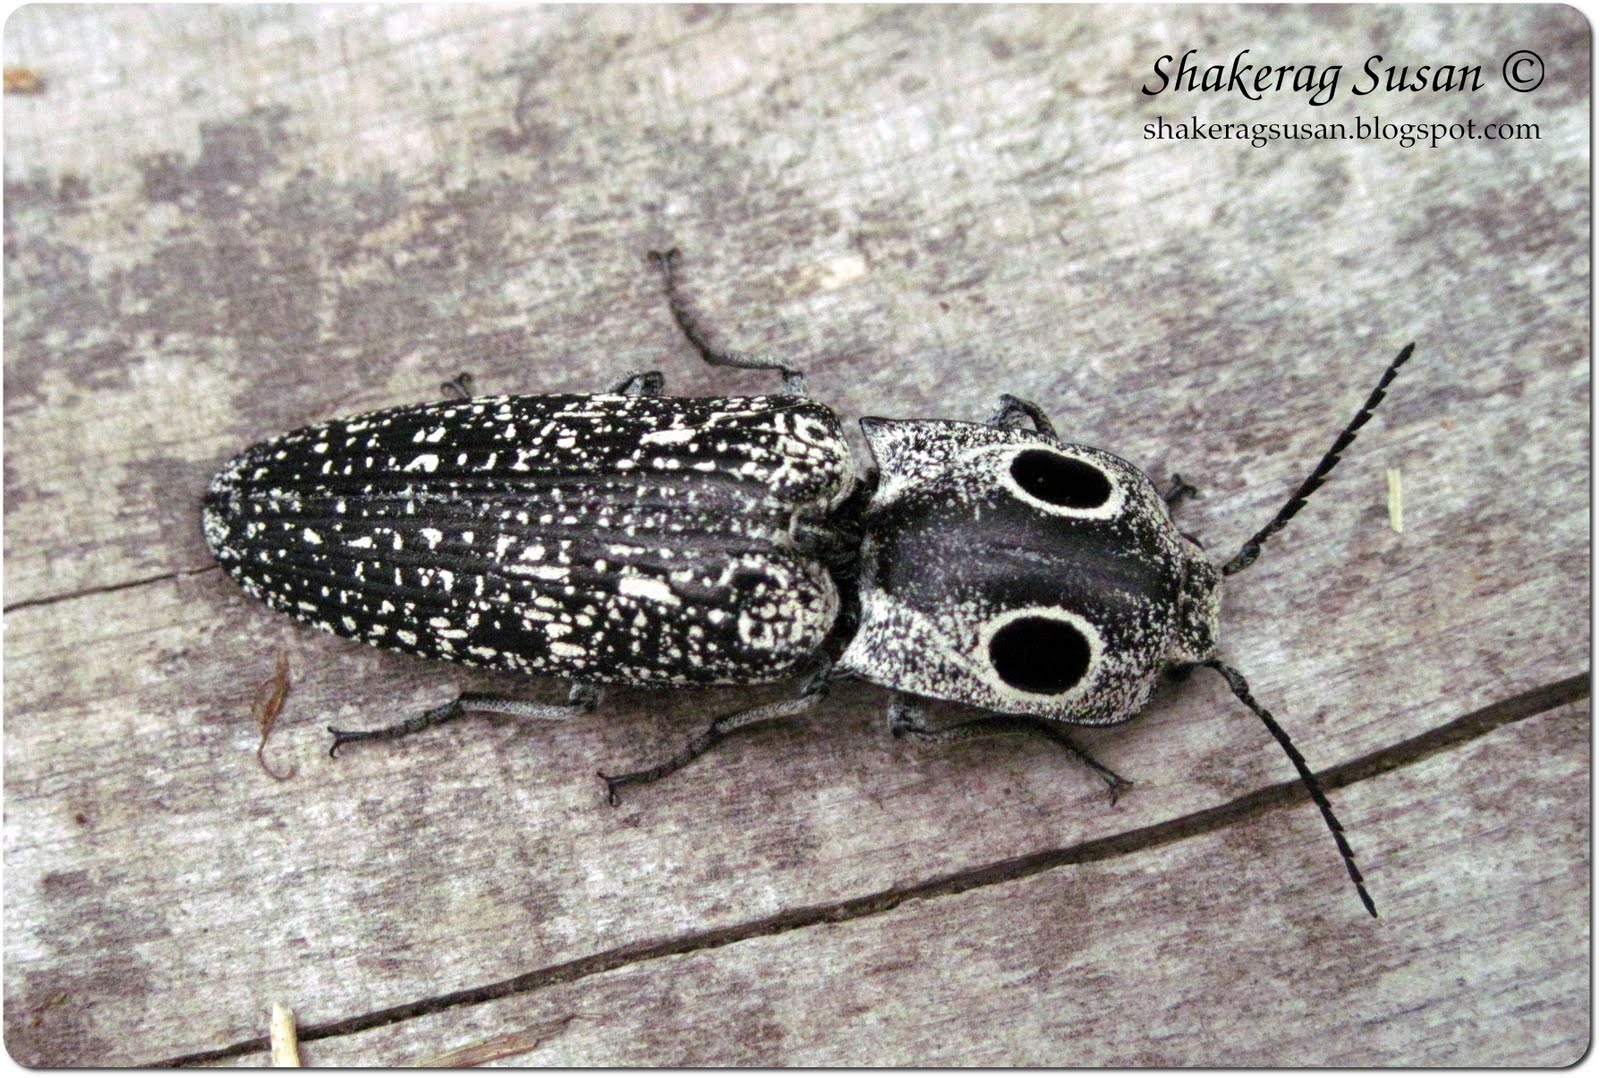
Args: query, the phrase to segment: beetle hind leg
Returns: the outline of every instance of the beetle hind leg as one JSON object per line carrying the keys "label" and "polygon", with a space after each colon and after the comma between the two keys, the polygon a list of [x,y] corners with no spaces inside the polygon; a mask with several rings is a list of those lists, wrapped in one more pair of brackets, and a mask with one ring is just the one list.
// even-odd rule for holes
{"label": "beetle hind leg", "polygon": [[676,754],[654,766],[620,774],[597,773],[607,787],[607,802],[614,806],[620,804],[618,792],[622,787],[653,782],[687,766],[736,730],[770,720],[797,716],[809,710],[827,694],[829,672],[825,669],[808,680],[797,697],[751,708],[719,717]]}
{"label": "beetle hind leg", "polygon": [[1122,792],[1132,787],[1132,783],[1101,763],[1075,743],[1061,723],[1029,716],[987,716],[941,728],[928,725],[922,709],[909,702],[905,696],[897,694],[890,703],[889,722],[891,735],[897,738],[909,736],[926,743],[948,743],[994,736],[1040,735],[1055,742],[1106,784],[1112,805],[1116,804]]}
{"label": "beetle hind leg", "polygon": [[805,378],[803,372],[786,364],[779,358],[768,354],[719,349],[711,343],[700,320],[685,298],[679,286],[676,270],[681,254],[675,247],[664,252],[650,251],[649,255],[662,272],[670,308],[677,324],[705,362],[711,365],[736,369],[777,371],[782,375],[785,394],[806,397]]}
{"label": "beetle hind leg", "polygon": [[501,714],[540,721],[564,721],[590,712],[598,705],[600,690],[592,685],[574,684],[570,690],[568,704],[548,704],[503,697],[482,693],[462,693],[455,700],[398,723],[370,730],[351,731],[328,727],[335,740],[329,750],[330,757],[336,756],[340,747],[353,742],[400,739],[428,728],[461,718],[471,711]]}

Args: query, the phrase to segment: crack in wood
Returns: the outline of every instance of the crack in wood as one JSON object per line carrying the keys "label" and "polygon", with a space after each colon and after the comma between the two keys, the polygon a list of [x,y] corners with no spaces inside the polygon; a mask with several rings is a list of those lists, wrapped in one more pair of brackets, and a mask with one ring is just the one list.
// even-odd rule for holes
{"label": "crack in wood", "polygon": [[[761,919],[666,940],[642,941],[533,971],[498,982],[446,993],[299,1030],[303,1042],[353,1034],[461,1006],[490,1002],[652,960],[688,954],[822,924],[844,922],[887,912],[908,901],[946,897],[984,886],[1007,883],[1069,865],[1085,864],[1149,850],[1216,831],[1309,799],[1298,779],[1265,787],[1224,804],[1148,826],[1064,848],[1033,853],[838,902],[801,907]],[[1320,772],[1318,777],[1328,790],[1338,789],[1407,767],[1472,742],[1498,729],[1590,697],[1590,672],[1586,671],[1478,709],[1424,733]],[[158,1061],[150,1066],[169,1067],[209,1063],[267,1050],[269,1042],[263,1037]]]}
{"label": "crack in wood", "polygon": [[51,605],[60,602],[118,592],[157,583],[169,582],[213,572],[220,571],[221,566],[215,564],[198,568],[177,570],[139,579],[90,587],[76,590],[24,599],[0,608],[0,613],[9,614],[15,611]]}

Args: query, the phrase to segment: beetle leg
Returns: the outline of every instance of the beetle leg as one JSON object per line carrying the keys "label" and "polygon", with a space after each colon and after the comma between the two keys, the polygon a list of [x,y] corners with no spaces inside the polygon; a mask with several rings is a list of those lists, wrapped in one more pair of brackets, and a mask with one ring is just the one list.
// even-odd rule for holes
{"label": "beetle leg", "polygon": [[717,718],[705,731],[693,739],[675,755],[652,767],[615,775],[596,773],[607,785],[607,801],[614,806],[619,804],[618,790],[624,786],[653,782],[685,767],[736,730],[768,720],[798,716],[809,710],[826,696],[829,684],[828,671],[824,669],[804,684],[799,695],[791,699],[758,706]]}
{"label": "beetle leg", "polygon": [[664,375],[659,371],[633,372],[607,392],[616,395],[654,397],[661,396],[664,391]]}
{"label": "beetle leg", "polygon": [[890,732],[894,737],[911,736],[925,743],[948,743],[985,737],[1037,734],[1056,742],[1107,785],[1112,805],[1116,803],[1121,793],[1133,784],[1102,764],[1075,743],[1062,724],[1035,717],[1001,715],[987,716],[941,728],[930,727],[921,708],[909,702],[904,695],[896,694],[891,701],[889,714]]}
{"label": "beetle leg", "polygon": [[562,721],[580,716],[593,710],[598,704],[600,691],[593,685],[573,684],[567,704],[546,704],[481,693],[462,693],[455,700],[398,723],[372,730],[352,731],[328,727],[335,738],[328,755],[336,756],[340,746],[353,742],[376,740],[395,740],[434,726],[463,717],[470,711],[504,714],[541,721]]}
{"label": "beetle leg", "polygon": [[675,321],[706,363],[715,366],[752,370],[773,370],[782,373],[785,394],[806,397],[804,372],[789,366],[777,357],[765,354],[717,349],[710,342],[700,321],[678,288],[675,267],[681,256],[677,248],[663,252],[650,251],[648,256],[659,265],[664,278],[666,295]]}
{"label": "beetle leg", "polygon": [[[1170,481],[1171,487],[1161,495],[1166,504],[1170,516],[1175,517],[1175,511],[1178,504],[1187,498],[1199,496],[1199,489],[1188,483],[1177,473],[1173,473]],[[1205,550],[1205,545],[1198,537],[1186,532],[1179,532],[1183,537],[1201,550]]]}
{"label": "beetle leg", "polygon": [[986,423],[991,427],[1022,429],[1024,421],[1031,422],[1035,431],[1054,439],[1059,439],[1054,425],[1038,404],[1007,394],[1003,394],[999,397],[1001,405]]}
{"label": "beetle leg", "polygon": [[1163,669],[1162,673],[1165,679],[1174,684],[1181,684],[1187,681],[1192,675],[1198,664],[1190,662],[1191,663],[1177,663],[1169,665]]}
{"label": "beetle leg", "polygon": [[1185,498],[1198,496],[1200,490],[1187,482],[1178,474],[1174,472],[1170,479],[1171,487],[1161,495],[1170,510]]}
{"label": "beetle leg", "polygon": [[[664,377],[660,371],[643,371],[630,374],[606,392],[614,395],[655,397],[664,393]],[[449,397],[462,400],[470,400],[474,395],[474,380],[470,372],[462,372],[453,379],[441,383],[441,390]]]}
{"label": "beetle leg", "polygon": [[1102,764],[1077,744],[1062,724],[1043,720],[1033,720],[1038,733],[1051,739],[1061,746],[1071,755],[1096,775],[1107,785],[1111,804],[1115,805],[1122,792],[1132,787],[1133,783]]}

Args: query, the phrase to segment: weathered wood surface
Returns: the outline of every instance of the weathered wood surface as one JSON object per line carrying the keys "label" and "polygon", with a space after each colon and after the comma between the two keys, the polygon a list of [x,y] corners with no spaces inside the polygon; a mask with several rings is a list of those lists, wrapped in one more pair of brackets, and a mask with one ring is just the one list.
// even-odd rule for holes
{"label": "weathered wood surface", "polygon": [[[1577,1058],[1588,1034],[1588,31],[1570,9],[942,9],[31,8],[8,20],[4,58],[41,71],[45,93],[6,100],[5,1039],[23,1063],[259,1062],[271,1002],[294,1007],[308,1063],[401,1062],[526,1033],[534,1063],[1558,1063]],[[985,416],[1002,390],[1041,401],[1068,434],[1202,485],[1183,522],[1222,555],[1272,513],[1402,342],[1419,354],[1325,491],[1225,598],[1226,653],[1340,787],[1334,795],[1386,916],[1365,919],[1310,806],[1261,807],[1292,774],[1278,750],[1212,678],[1165,695],[1139,722],[1083,740],[1139,786],[1112,809],[1095,783],[1040,746],[1005,741],[930,751],[883,736],[880,692],[849,687],[805,723],[751,732],[681,775],[606,809],[593,770],[661,755],[744,694],[611,694],[602,717],[553,729],[481,721],[329,762],[322,727],[403,716],[466,687],[527,687],[386,654],[287,625],[211,570],[197,528],[197,498],[220,461],[253,439],[323,417],[434,396],[441,378],[468,367],[488,391],[590,390],[639,367],[664,367],[675,393],[765,388],[771,380],[706,371],[676,336],[641,252],[670,241],[686,249],[696,297],[732,342],[792,354],[841,414]],[[1547,84],[1520,96],[1497,82],[1463,99],[1381,94],[1311,110],[1298,99],[1143,98],[1153,57],[1192,46],[1304,63],[1308,41],[1324,62],[1482,62],[1528,47],[1545,58]],[[1537,142],[1146,142],[1155,115],[1250,121],[1344,119],[1379,111],[1385,120],[1538,122]],[[283,645],[297,680],[269,753],[299,773],[280,785],[258,769],[249,703]],[[1383,470],[1404,471],[1406,532],[1389,530]]]}
{"label": "weathered wood surface", "polygon": [[[1342,790],[1340,802],[1364,819],[1364,843],[1397,874],[1377,928],[1327,904],[1326,882],[1283,873],[1266,852],[1289,847],[1312,860],[1327,840],[1314,820],[1297,808],[1203,830],[1167,849],[1147,848],[1072,868],[1018,870],[953,897],[909,899],[883,916],[821,924],[637,963],[471,1008],[401,1022],[315,1046],[319,1064],[420,1060],[509,1031],[532,1031],[540,1046],[505,1060],[520,1065],[629,1065],[643,1059],[681,1066],[785,1062],[836,1067],[866,1060],[899,1065],[1165,1066],[1203,1061],[1225,1066],[1360,1065],[1388,1058],[1426,1066],[1556,1063],[1573,1048],[1553,1032],[1571,1028],[1570,1008],[1588,993],[1588,971],[1562,957],[1589,932],[1587,911],[1569,897],[1587,887],[1588,807],[1561,789],[1587,783],[1588,753],[1568,750],[1588,740],[1588,704],[1566,705]],[[1527,810],[1509,823],[1481,810],[1482,803],[1516,800]],[[1537,1034],[1506,1040],[1508,1016]],[[1530,770],[1549,783],[1527,788]],[[983,1029],[976,1043],[959,1033]]]}

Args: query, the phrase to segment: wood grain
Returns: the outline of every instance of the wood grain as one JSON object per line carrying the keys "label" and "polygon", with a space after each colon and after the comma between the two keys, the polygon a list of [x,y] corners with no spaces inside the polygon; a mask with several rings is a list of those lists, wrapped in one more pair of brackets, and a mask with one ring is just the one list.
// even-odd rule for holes
{"label": "wood grain", "polygon": [[[1385,916],[1377,927],[1348,916],[1317,882],[1282,874],[1257,852],[1290,843],[1313,856],[1326,839],[1304,805],[1195,834],[1166,848],[1034,873],[935,900],[914,899],[883,913],[639,963],[472,1008],[470,1018],[441,1013],[319,1043],[307,1059],[323,1066],[420,1059],[443,1041],[478,1042],[494,1032],[566,1017],[561,1033],[504,1062],[514,1065],[851,1065],[866,1060],[897,1066],[1373,1066],[1401,1058],[1419,1065],[1558,1065],[1575,1060],[1587,1044],[1587,974],[1555,955],[1588,933],[1587,914],[1560,896],[1587,883],[1589,815],[1557,787],[1586,782],[1588,760],[1566,747],[1587,737],[1587,704],[1566,705],[1340,791],[1341,800],[1365,816],[1367,839],[1392,873]],[[1510,825],[1490,821],[1481,804],[1519,799],[1529,811]],[[1524,1030],[1511,1044],[1502,1035],[1508,1011]],[[1531,792],[1523,778],[1534,769],[1553,783]],[[1546,752],[1566,761],[1552,770]]]}
{"label": "wood grain", "polygon": [[[28,8],[8,19],[4,62],[41,71],[45,92],[6,99],[5,1046],[20,1063],[84,1066],[263,1059],[270,1004],[294,1009],[308,1063],[390,1063],[539,1042],[512,1064],[1561,1064],[1587,1044],[1589,479],[1587,28],[1569,8],[900,8]],[[600,717],[550,729],[483,720],[327,760],[325,725],[370,726],[481,687],[557,700],[561,689],[411,661],[295,627],[247,599],[211,566],[198,530],[198,497],[219,464],[249,441],[320,418],[437,396],[438,381],[469,368],[484,391],[586,391],[658,367],[678,394],[768,388],[771,379],[706,370],[674,332],[643,251],[678,244],[698,303],[732,344],[791,355],[840,415],[986,416],[1002,390],[1040,401],[1065,433],[1202,487],[1181,518],[1220,561],[1276,510],[1405,341],[1418,353],[1325,490],[1224,596],[1224,650],[1317,766],[1349,777],[1334,795],[1385,918],[1367,921],[1310,806],[1281,804],[1290,766],[1214,677],[1173,688],[1139,721],[1082,740],[1137,787],[1111,808],[1097,783],[1043,746],[1002,740],[932,751],[887,739],[877,690],[845,687],[808,721],[758,730],[609,811],[594,770],[659,757],[752,693],[610,694]],[[1139,95],[1155,55],[1184,48],[1302,59],[1307,41],[1328,62],[1541,53],[1547,84],[1521,96],[1498,84],[1462,101],[1394,94],[1312,108],[1297,99]],[[1239,121],[1341,119],[1378,110],[1391,122],[1488,118],[1539,124],[1539,139],[1410,147],[1380,141],[1170,142],[1142,137],[1157,115]],[[261,774],[251,701],[284,647],[295,680],[268,752],[289,783]],[[1386,469],[1403,473],[1406,531],[1389,527]]]}

